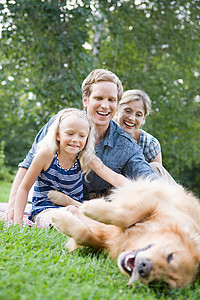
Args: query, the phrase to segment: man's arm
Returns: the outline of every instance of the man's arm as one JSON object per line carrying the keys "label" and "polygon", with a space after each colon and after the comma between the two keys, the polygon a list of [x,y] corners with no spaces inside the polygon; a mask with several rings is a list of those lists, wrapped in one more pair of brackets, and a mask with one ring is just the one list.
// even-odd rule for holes
{"label": "man's arm", "polygon": [[18,188],[22,181],[27,171],[27,169],[25,168],[21,168],[21,166],[18,170],[18,171],[13,182],[12,187],[10,193],[8,205],[6,214],[5,215],[4,220],[9,221],[13,220],[14,216],[14,208],[16,195]]}

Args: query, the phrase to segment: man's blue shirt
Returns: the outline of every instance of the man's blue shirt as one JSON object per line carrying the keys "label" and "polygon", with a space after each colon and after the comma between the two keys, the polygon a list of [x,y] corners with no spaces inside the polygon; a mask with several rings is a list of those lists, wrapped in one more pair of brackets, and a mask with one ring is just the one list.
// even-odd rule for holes
{"label": "man's blue shirt", "polygon": [[[128,178],[135,179],[142,177],[150,176],[152,180],[154,179],[158,179],[158,177],[153,171],[150,166],[145,160],[142,149],[131,136],[123,131],[115,122],[111,120],[110,125],[104,137],[95,148],[96,154],[102,161],[104,164],[114,171],[122,174]],[[84,199],[88,199],[88,193],[94,193],[103,194],[107,192],[111,187],[111,185],[102,179],[92,171],[88,175],[84,181]]]}

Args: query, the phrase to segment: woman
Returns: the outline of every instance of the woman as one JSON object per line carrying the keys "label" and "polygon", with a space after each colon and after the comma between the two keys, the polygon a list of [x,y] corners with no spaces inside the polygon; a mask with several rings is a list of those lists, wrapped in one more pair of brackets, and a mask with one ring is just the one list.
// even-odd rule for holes
{"label": "woman", "polygon": [[159,141],[155,137],[140,128],[144,124],[147,116],[150,112],[151,108],[151,101],[147,94],[140,90],[127,90],[123,95],[119,103],[117,111],[115,116],[115,120],[120,127],[127,133],[129,134],[136,140],[138,145],[142,148],[145,159],[150,165],[154,172],[171,184],[177,184],[172,177],[162,165],[162,160],[161,147]]}
{"label": "woman", "polygon": [[146,117],[150,113],[151,107],[151,101],[147,94],[140,90],[127,90],[123,95],[121,100],[119,104],[118,110],[116,114],[116,121],[123,130],[128,133],[136,140],[138,145],[143,149],[143,153],[147,162],[157,162],[162,164],[162,160],[161,147],[159,141],[154,137],[145,131],[141,129],[141,126],[144,125]]}

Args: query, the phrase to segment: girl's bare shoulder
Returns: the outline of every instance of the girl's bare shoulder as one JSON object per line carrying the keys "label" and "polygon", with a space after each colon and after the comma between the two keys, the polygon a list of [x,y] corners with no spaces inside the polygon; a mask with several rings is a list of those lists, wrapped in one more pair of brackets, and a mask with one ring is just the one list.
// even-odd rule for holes
{"label": "girl's bare shoulder", "polygon": [[50,161],[52,161],[55,155],[56,154],[52,153],[48,147],[44,147],[44,148],[39,150],[36,155],[35,158],[39,159],[40,161],[40,158],[43,162],[48,163]]}

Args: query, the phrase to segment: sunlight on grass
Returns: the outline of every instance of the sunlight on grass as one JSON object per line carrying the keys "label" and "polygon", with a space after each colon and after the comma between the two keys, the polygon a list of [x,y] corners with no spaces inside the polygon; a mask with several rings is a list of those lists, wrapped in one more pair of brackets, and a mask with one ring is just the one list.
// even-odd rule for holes
{"label": "sunlight on grass", "polygon": [[[136,283],[131,287],[127,286],[128,278],[119,271],[116,261],[112,261],[105,253],[87,248],[78,249],[70,255],[64,246],[68,238],[54,229],[39,229],[35,227],[27,227],[23,228],[18,225],[13,225],[6,227],[4,223],[0,221],[0,239],[1,243],[0,252],[1,261],[0,268],[0,299],[3,300],[17,299],[30,300],[40,299],[45,300],[75,299],[88,300],[125,300],[129,299],[144,300],[165,299],[196,300],[200,300],[200,292],[199,281],[192,285],[184,289],[175,290],[169,289],[162,283],[152,286],[144,285],[140,283]],[[0,181],[1,201],[8,200],[11,185]]]}
{"label": "sunlight on grass", "polygon": [[136,283],[131,287],[127,286],[128,278],[119,271],[116,261],[112,261],[104,252],[97,252],[88,248],[79,249],[70,254],[64,247],[68,238],[53,229],[22,228],[18,225],[14,226],[6,227],[0,222],[0,237],[1,241],[0,254],[1,259],[0,274],[0,299],[48,299],[52,300],[69,299],[101,299],[105,300],[148,299],[200,299],[200,290],[198,282],[184,289],[175,290],[169,289],[161,283],[154,286],[147,286],[140,283]]}

